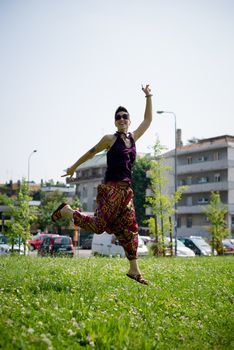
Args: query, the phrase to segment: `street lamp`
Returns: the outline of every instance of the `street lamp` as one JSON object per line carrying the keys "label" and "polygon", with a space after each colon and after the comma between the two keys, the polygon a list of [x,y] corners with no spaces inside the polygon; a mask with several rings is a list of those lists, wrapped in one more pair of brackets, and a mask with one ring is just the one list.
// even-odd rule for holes
{"label": "street lamp", "polygon": [[[176,115],[174,112],[170,111],[157,111],[158,114],[169,114],[173,115],[174,119],[174,124],[175,142],[174,161],[174,188],[176,194],[177,188],[177,130]],[[174,229],[175,247],[175,256],[177,256],[177,204],[175,201],[174,207],[175,211],[174,218]]]}
{"label": "street lamp", "polygon": [[31,152],[28,158],[28,185],[29,187],[30,175],[30,160],[32,155],[37,152],[37,150],[33,150],[33,152]]}

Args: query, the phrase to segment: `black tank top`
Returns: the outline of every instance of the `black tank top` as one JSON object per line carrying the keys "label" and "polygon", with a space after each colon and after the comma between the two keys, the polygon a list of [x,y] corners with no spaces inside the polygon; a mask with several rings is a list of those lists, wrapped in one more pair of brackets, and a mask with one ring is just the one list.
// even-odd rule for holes
{"label": "black tank top", "polygon": [[117,132],[116,134],[117,138],[112,147],[108,150],[107,155],[107,169],[105,175],[105,182],[112,181],[125,181],[131,183],[132,175],[132,169],[136,156],[136,149],[135,142],[130,132],[127,136],[131,142],[131,146],[127,147],[124,141],[121,137],[121,133]]}

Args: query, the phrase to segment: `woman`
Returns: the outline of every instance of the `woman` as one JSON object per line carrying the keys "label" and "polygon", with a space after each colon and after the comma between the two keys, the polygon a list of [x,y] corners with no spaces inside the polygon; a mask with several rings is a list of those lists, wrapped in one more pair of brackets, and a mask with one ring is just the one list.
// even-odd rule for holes
{"label": "woman", "polygon": [[143,284],[148,284],[140,272],[137,260],[138,234],[138,226],[136,221],[135,210],[133,204],[133,192],[131,188],[132,173],[132,169],[136,156],[136,150],[135,143],[145,132],[150,126],[152,119],[152,111],[151,90],[148,84],[141,88],[145,94],[146,100],[144,119],[138,127],[133,133],[128,133],[128,129],[131,123],[130,116],[126,108],[121,106],[115,111],[115,125],[118,131],[114,134],[106,135],[89,151],[80,158],[69,168],[64,176],[68,176],[72,177],[75,171],[78,167],[96,154],[107,149],[107,168],[105,176],[104,183],[98,186],[97,197],[97,208],[94,216],[88,216],[81,213],[79,209],[73,210],[70,206],[65,203],[61,204],[58,208],[52,215],[53,221],[66,217],[74,221],[74,224],[86,230],[100,234],[105,231],[111,234],[114,233],[125,251],[126,256],[130,263],[130,267],[127,276]]}

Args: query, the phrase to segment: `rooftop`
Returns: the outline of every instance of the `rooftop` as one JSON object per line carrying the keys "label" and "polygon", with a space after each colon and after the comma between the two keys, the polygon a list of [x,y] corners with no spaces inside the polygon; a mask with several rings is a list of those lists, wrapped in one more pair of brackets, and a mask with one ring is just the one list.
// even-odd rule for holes
{"label": "rooftop", "polygon": [[104,152],[96,154],[92,159],[90,159],[81,165],[79,166],[78,170],[82,170],[88,168],[93,168],[97,167],[97,168],[102,166],[106,166],[106,151],[104,151]]}
{"label": "rooftop", "polygon": [[[228,135],[222,135],[220,136],[203,139],[198,140],[197,142],[185,145],[179,146],[177,148],[177,152],[180,154],[191,152],[197,152],[205,150],[203,149],[208,149],[212,148],[213,149],[222,147],[227,147],[227,145],[229,145],[234,146],[234,136]],[[171,150],[163,154],[163,156],[169,156],[174,155],[174,150]]]}

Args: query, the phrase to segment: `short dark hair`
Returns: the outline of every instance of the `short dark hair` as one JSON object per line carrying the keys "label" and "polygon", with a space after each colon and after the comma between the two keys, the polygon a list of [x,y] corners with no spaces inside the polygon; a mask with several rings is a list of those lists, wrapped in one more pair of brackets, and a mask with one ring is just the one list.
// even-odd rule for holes
{"label": "short dark hair", "polygon": [[116,116],[119,112],[127,112],[125,113],[129,114],[127,109],[125,107],[121,106],[119,106],[116,111],[115,114],[115,118]]}

